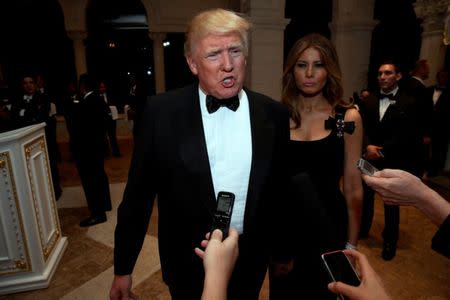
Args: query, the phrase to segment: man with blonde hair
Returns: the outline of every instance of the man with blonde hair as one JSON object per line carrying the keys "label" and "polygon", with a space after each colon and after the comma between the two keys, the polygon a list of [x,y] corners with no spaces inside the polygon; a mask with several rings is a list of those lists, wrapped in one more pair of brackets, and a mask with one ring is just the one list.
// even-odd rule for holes
{"label": "man with blonde hair", "polygon": [[274,250],[287,239],[279,226],[283,224],[280,211],[284,210],[285,197],[279,197],[280,192],[285,190],[282,185],[287,182],[284,158],[289,138],[289,119],[287,110],[279,103],[265,96],[243,88],[248,50],[248,31],[251,25],[245,18],[234,12],[222,9],[213,9],[199,13],[193,19],[186,32],[185,55],[191,72],[198,77],[198,83],[152,97],[147,102],[141,118],[128,180],[123,199],[118,210],[114,256],[115,276],[110,294],[110,299],[126,299],[133,296],[131,292],[131,275],[146,234],[155,196],[158,195],[158,227],[159,251],[163,280],[168,286],[173,299],[200,299],[203,287],[204,272],[201,259],[196,256],[194,248],[200,245],[206,233],[211,230],[216,206],[216,195],[221,191],[232,192],[235,198],[230,225],[239,233],[239,257],[232,275],[228,291],[229,299],[257,300],[270,259],[274,259]]}

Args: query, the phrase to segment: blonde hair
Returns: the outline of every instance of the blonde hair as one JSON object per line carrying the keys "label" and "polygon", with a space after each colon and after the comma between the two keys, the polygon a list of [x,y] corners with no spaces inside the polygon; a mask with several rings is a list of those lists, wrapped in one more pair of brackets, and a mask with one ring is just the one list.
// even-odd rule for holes
{"label": "blonde hair", "polygon": [[248,53],[248,32],[251,26],[250,22],[243,16],[235,12],[219,8],[204,11],[196,15],[191,21],[187,29],[185,38],[184,50],[185,56],[190,55],[196,43],[207,35],[210,34],[215,34],[219,35],[237,32],[240,36],[243,43],[245,57]]}

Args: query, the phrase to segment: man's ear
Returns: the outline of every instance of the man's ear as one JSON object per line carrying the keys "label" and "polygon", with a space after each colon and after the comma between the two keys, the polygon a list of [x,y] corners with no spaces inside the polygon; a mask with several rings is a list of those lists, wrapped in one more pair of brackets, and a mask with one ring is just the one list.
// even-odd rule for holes
{"label": "man's ear", "polygon": [[397,72],[396,74],[396,78],[398,82],[402,77],[402,73],[401,72]]}
{"label": "man's ear", "polygon": [[197,65],[195,61],[192,57],[193,56],[187,55],[186,58],[187,63],[191,71],[194,75],[196,75],[198,74]]}

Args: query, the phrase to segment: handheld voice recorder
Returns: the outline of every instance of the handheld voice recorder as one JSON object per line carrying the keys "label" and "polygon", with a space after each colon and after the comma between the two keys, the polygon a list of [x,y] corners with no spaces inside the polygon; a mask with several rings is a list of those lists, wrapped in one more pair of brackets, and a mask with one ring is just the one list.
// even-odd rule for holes
{"label": "handheld voice recorder", "polygon": [[211,229],[211,233],[216,229],[220,229],[223,234],[223,239],[225,239],[228,235],[229,228],[232,214],[235,197],[234,193],[229,192],[221,191],[218,193],[216,210],[214,215],[212,228]]}

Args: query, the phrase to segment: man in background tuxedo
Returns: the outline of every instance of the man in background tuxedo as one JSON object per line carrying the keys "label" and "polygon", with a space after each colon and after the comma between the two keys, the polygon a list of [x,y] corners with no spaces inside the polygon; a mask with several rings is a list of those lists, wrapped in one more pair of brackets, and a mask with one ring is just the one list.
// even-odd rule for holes
{"label": "man in background tuxedo", "polygon": [[79,86],[80,98],[72,98],[68,112],[70,114],[71,126],[70,133],[73,155],[83,188],[90,212],[90,216],[80,222],[80,227],[89,227],[107,221],[106,212],[111,210],[111,202],[108,177],[104,169],[104,147],[106,140],[106,130],[108,114],[108,108],[106,104],[95,89],[96,85],[88,74],[81,74],[79,81]]}
{"label": "man in background tuxedo", "polygon": [[30,74],[26,74],[21,77],[22,91],[18,96],[13,99],[11,107],[11,116],[15,128],[19,128],[44,122],[46,123],[45,134],[53,186],[56,200],[58,200],[62,194],[62,190],[60,186],[60,178],[57,164],[59,152],[57,144],[56,127],[56,121],[55,116],[51,114],[51,103],[47,95],[38,91],[36,81],[34,76]]}
{"label": "man in background tuxedo", "polygon": [[202,293],[204,273],[202,262],[194,252],[211,228],[216,206],[216,195],[221,191],[233,192],[236,196],[230,225],[239,232],[239,257],[229,285],[229,299],[257,300],[266,272],[271,255],[289,239],[283,235],[287,230],[278,229],[284,223],[280,211],[285,209],[285,198],[279,195],[284,191],[283,184],[287,182],[284,159],[289,138],[289,118],[287,110],[279,103],[265,96],[243,88],[248,50],[248,32],[250,25],[246,19],[233,12],[221,9],[213,9],[196,15],[190,24],[186,35],[185,52],[186,59],[192,73],[198,77],[198,83],[153,97],[147,102],[140,122],[127,184],[122,202],[119,207],[115,239],[114,261],[115,275],[110,294],[110,299],[123,299],[131,295],[131,274],[145,237],[156,194],[158,198],[158,226],[159,250],[163,280],[168,286],[173,299],[200,299]]}
{"label": "man in background tuxedo", "polygon": [[401,80],[400,85],[402,89],[406,90],[411,96],[416,98],[420,113],[418,116],[417,123],[421,125],[419,127],[422,137],[422,142],[420,162],[421,171],[420,177],[423,175],[429,164],[431,137],[433,109],[433,104],[431,99],[428,95],[427,88],[425,82],[429,77],[430,70],[428,61],[424,59],[419,59],[414,65],[409,77]]}
{"label": "man in background tuxedo", "polygon": [[[402,76],[396,64],[390,60],[381,64],[378,71],[378,80],[380,91],[368,97],[363,104],[362,114],[365,130],[365,156],[377,169],[392,168],[402,169],[420,176],[420,166],[417,162],[420,155],[421,135],[416,124],[418,119],[418,111],[417,100],[399,87],[398,83]],[[383,232],[383,244],[382,259],[391,260],[395,255],[399,232],[399,206],[384,205],[385,226]],[[361,223],[361,236],[367,236],[373,219],[374,199],[374,191],[365,185],[362,222]]]}
{"label": "man in background tuxedo", "polygon": [[437,83],[436,85],[428,88],[428,94],[433,103],[432,133],[431,150],[431,160],[430,167],[428,171],[428,177],[433,177],[438,175],[444,168],[447,155],[449,139],[450,139],[450,92],[448,88],[448,80],[449,78],[448,71],[444,70],[440,70],[436,75]]}

